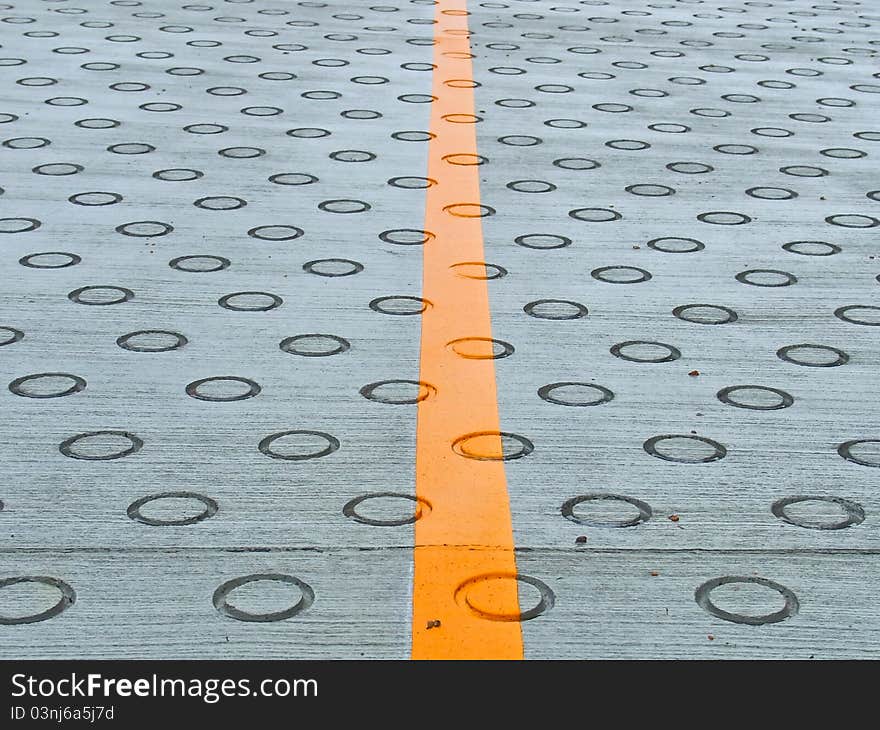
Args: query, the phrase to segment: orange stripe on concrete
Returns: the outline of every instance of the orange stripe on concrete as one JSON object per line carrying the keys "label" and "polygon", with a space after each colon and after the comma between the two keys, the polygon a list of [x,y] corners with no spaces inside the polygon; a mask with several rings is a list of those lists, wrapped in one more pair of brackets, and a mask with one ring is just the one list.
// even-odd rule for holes
{"label": "orange stripe on concrete", "polygon": [[431,504],[431,512],[415,524],[412,654],[414,659],[521,659],[523,654],[519,615],[513,537],[501,446],[494,367],[491,357],[491,328],[487,281],[473,277],[473,262],[484,262],[480,202],[474,99],[466,0],[440,0],[436,13],[431,131],[436,135],[429,143],[428,176],[438,182],[427,190],[425,228],[435,236],[424,245],[423,296],[433,304],[422,316],[420,379],[436,387],[436,393],[419,403],[416,454],[416,495]]}

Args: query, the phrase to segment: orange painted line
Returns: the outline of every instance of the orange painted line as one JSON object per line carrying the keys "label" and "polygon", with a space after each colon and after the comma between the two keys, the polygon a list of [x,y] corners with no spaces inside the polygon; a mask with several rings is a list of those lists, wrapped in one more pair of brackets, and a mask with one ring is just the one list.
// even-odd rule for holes
{"label": "orange painted line", "polygon": [[480,200],[473,81],[466,0],[439,0],[436,11],[431,131],[435,136],[429,143],[428,176],[438,182],[426,191],[425,229],[434,235],[424,245],[423,297],[433,304],[422,315],[420,379],[437,389],[418,404],[416,455],[416,497],[430,504],[430,512],[415,522],[412,648],[413,659],[521,659],[523,654],[512,527],[501,444],[492,344],[487,281],[473,276],[484,260]]}

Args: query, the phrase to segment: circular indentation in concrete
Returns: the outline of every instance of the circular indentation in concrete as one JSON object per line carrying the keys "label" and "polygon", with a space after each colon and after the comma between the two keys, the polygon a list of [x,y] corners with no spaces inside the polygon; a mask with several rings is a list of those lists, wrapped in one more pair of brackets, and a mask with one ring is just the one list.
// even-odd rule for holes
{"label": "circular indentation in concrete", "polygon": [[650,280],[653,276],[647,271],[637,267],[619,266],[606,266],[597,268],[591,271],[591,276],[595,279],[606,283],[619,284],[635,284],[644,282]]}
{"label": "circular indentation in concrete", "polygon": [[624,113],[632,111],[633,107],[627,104],[615,103],[599,103],[592,105],[592,108],[602,112],[613,113]]}
{"label": "circular indentation in concrete", "polygon": [[233,196],[213,196],[200,198],[194,201],[193,205],[199,208],[212,211],[225,211],[241,209],[247,205],[246,200]]}
{"label": "circular indentation in concrete", "polygon": [[341,116],[347,119],[362,120],[369,120],[381,118],[383,115],[378,111],[362,109],[353,109],[351,110],[346,110],[340,113]]}
{"label": "circular indentation in concrete", "polygon": [[318,208],[322,211],[339,214],[355,214],[364,212],[371,209],[371,205],[367,202],[355,199],[333,199],[323,201],[318,204]]}
{"label": "circular indentation in concrete", "polygon": [[457,438],[451,446],[454,452],[469,459],[485,461],[507,461],[525,457],[535,449],[533,443],[528,439],[520,435],[509,432],[497,431],[482,431],[466,434]]}
{"label": "circular indentation in concrete", "polygon": [[761,186],[763,187],[754,187],[750,188],[745,191],[746,195],[754,198],[766,200],[790,200],[799,196],[796,192],[788,188]]}
{"label": "circular indentation in concrete", "polygon": [[855,214],[838,214],[824,218],[827,223],[841,227],[857,229],[865,229],[880,226],[880,220],[871,216]]}
{"label": "circular indentation in concrete", "polygon": [[841,443],[837,450],[839,455],[845,459],[860,465],[871,467],[880,467],[880,439],[858,439]]}
{"label": "circular indentation in concrete", "polygon": [[431,510],[431,506],[426,500],[406,494],[391,492],[377,492],[358,496],[345,504],[343,508],[343,515],[359,523],[373,526],[388,527],[402,526],[412,524],[428,515]]}
{"label": "circular indentation in concrete", "polygon": [[222,296],[218,301],[219,306],[229,310],[247,312],[268,311],[280,307],[283,302],[282,297],[266,292],[248,291],[232,293]]}
{"label": "circular indentation in concrete", "polygon": [[712,166],[704,163],[683,161],[681,162],[674,162],[666,164],[666,168],[674,172],[685,174],[701,174],[710,172],[716,169]]}
{"label": "circular indentation in concrete", "polygon": [[167,223],[155,221],[134,221],[117,226],[115,230],[119,233],[127,236],[148,238],[164,236],[173,231],[173,226]]}
{"label": "circular indentation in concrete", "polygon": [[6,148],[18,150],[26,150],[42,148],[51,145],[51,140],[40,137],[20,137],[4,140],[2,144]]}
{"label": "circular indentation in concrete", "polygon": [[718,391],[717,397],[722,403],[741,408],[756,410],[776,410],[790,407],[794,402],[793,397],[785,391],[771,387],[752,385],[738,385],[725,387]]}
{"label": "circular indentation in concrete", "polygon": [[666,253],[692,253],[705,249],[705,244],[698,240],[692,238],[680,237],[664,237],[651,240],[647,242],[649,248]]}
{"label": "circular indentation in concrete", "polygon": [[136,352],[147,352],[151,353],[171,351],[184,346],[188,341],[186,337],[180,333],[163,330],[140,330],[121,336],[116,340],[116,344],[121,348]]}
{"label": "circular indentation in concrete", "polygon": [[[473,577],[462,583],[455,591],[455,598],[458,603],[479,617],[487,620],[500,621],[521,622],[535,618],[552,609],[556,598],[549,586],[537,579],[526,575],[500,572],[485,574]],[[511,599],[526,586],[530,587],[536,601],[532,607],[526,610],[511,613],[506,609],[510,604],[516,605],[520,603]]]}
{"label": "circular indentation in concrete", "polygon": [[112,153],[124,155],[137,155],[146,154],[154,152],[157,149],[152,145],[145,143],[129,142],[131,143],[120,143],[111,145],[106,149]]}
{"label": "circular indentation in concrete", "polygon": [[829,171],[823,168],[813,166],[799,165],[793,165],[789,166],[784,166],[780,168],[780,172],[791,176],[816,178],[825,176],[829,174]]}
{"label": "circular indentation in concrete", "polygon": [[779,349],[776,354],[781,360],[798,365],[810,367],[834,367],[846,364],[849,360],[849,355],[842,350],[831,346],[805,343],[785,346]]}
{"label": "circular indentation in concrete", "polygon": [[865,519],[865,512],[859,504],[839,497],[817,496],[792,496],[778,500],[771,505],[771,512],[777,517],[787,523],[808,529],[829,530],[837,530],[860,524]]}
{"label": "circular indentation in concrete", "polygon": [[418,297],[398,295],[375,298],[369,303],[369,307],[373,310],[385,314],[399,316],[418,315],[427,310],[431,305],[428,301]]}
{"label": "circular indentation in concrete", "polygon": [[79,304],[96,306],[111,305],[125,302],[130,300],[134,297],[134,293],[130,290],[123,287],[99,285],[92,285],[79,288],[70,292],[67,296],[73,302]]}
{"label": "circular indentation in concrete", "polygon": [[376,402],[395,405],[414,404],[424,400],[436,394],[437,390],[433,385],[420,381],[401,379],[393,379],[374,382],[362,387],[359,391],[363,397]]}
{"label": "circular indentation in concrete", "polygon": [[[67,583],[57,578],[46,576],[17,576],[0,580],[0,603],[3,607],[0,617],[0,625],[20,625],[41,622],[55,617],[75,603],[76,597],[74,589]],[[48,604],[48,608],[39,611],[33,611]],[[55,603],[50,602],[56,598],[54,594],[60,594]]]}
{"label": "circular indentation in concrete", "polygon": [[[686,125],[671,123],[648,124],[648,129],[662,133],[679,134],[686,133],[692,131],[692,128]],[[672,193],[667,193],[657,191],[648,194],[663,195]],[[666,186],[659,186],[662,188]]]}
{"label": "circular indentation in concrete", "polygon": [[19,341],[24,338],[24,332],[15,328],[7,326],[0,326],[0,346],[9,345]]}
{"label": "circular indentation in concrete", "polygon": [[198,170],[183,168],[168,169],[160,170],[153,173],[152,177],[161,180],[175,182],[191,181],[203,177],[204,173]]}
{"label": "circular indentation in concrete", "polygon": [[266,150],[261,148],[249,147],[230,147],[218,151],[218,154],[223,157],[230,159],[252,159],[266,155]]}
{"label": "circular indentation in concrete", "polygon": [[470,279],[483,280],[493,280],[502,278],[508,274],[507,270],[501,266],[484,262],[463,262],[454,264],[449,267],[459,276]]}
{"label": "circular indentation in concrete", "polygon": [[742,213],[726,211],[712,211],[699,214],[697,219],[705,223],[720,225],[741,225],[751,222],[751,217]]}
{"label": "circular indentation in concrete", "polygon": [[[276,573],[263,573],[244,576],[227,581],[215,590],[212,600],[215,607],[221,614],[240,621],[249,622],[274,622],[288,619],[300,613],[313,604],[315,595],[311,586],[294,576]],[[281,598],[279,587],[293,586],[299,595],[290,606],[281,610],[265,612],[258,612],[243,610],[230,603],[236,590],[240,590],[246,586],[244,596],[239,592],[239,603],[243,600],[248,604],[261,605],[278,603],[283,600],[289,602],[289,595]]]}
{"label": "circular indentation in concrete", "polygon": [[[652,509],[647,503],[631,497],[608,493],[592,493],[571,498],[562,504],[561,513],[565,518],[578,524],[596,527],[624,528],[636,526],[651,519],[653,513]],[[581,511],[576,510],[580,505]]]}
{"label": "circular indentation in concrete", "polygon": [[517,109],[530,108],[535,106],[535,102],[525,99],[508,98],[510,99],[502,99],[494,101],[496,105],[506,108],[512,108]]}
{"label": "circular indentation in concrete", "polygon": [[300,461],[324,457],[339,449],[340,443],[335,437],[324,432],[311,430],[288,430],[269,435],[260,441],[258,447],[263,454],[272,458],[285,460]]}
{"label": "circular indentation in concrete", "polygon": [[446,122],[458,124],[475,124],[484,121],[482,117],[468,113],[451,113],[449,114],[444,114],[441,118]]}
{"label": "circular indentation in concrete", "polygon": [[831,148],[820,150],[820,154],[827,157],[838,159],[858,159],[866,156],[867,153],[863,151],[850,148]]}
{"label": "circular indentation in concrete", "polygon": [[130,519],[152,526],[182,526],[194,524],[214,516],[218,510],[218,504],[214,499],[195,492],[185,491],[171,491],[146,496],[138,499],[127,507],[127,514]]}
{"label": "circular indentation in concrete", "polygon": [[527,314],[538,319],[555,320],[567,320],[583,318],[588,315],[588,310],[586,306],[574,301],[557,299],[541,299],[528,303],[523,307],[523,311]]}
{"label": "circular indentation in concrete", "polygon": [[[149,102],[139,105],[139,108],[145,111],[160,113],[165,113],[178,111],[182,109],[182,105],[169,102]],[[188,127],[184,127],[184,131],[195,133],[219,133],[217,132],[202,132],[194,131],[192,127],[205,127],[209,128],[216,125],[192,125]],[[222,128],[218,131],[227,131],[227,128]]]}
{"label": "circular indentation in concrete", "polygon": [[69,267],[79,264],[82,260],[80,256],[76,254],[64,252],[56,252],[44,252],[29,254],[19,259],[20,264],[29,268],[44,269],[57,269]]}
{"label": "circular indentation in concrete", "polygon": [[408,130],[406,131],[400,131],[392,133],[392,138],[401,141],[423,142],[434,138],[437,136],[429,131]]}
{"label": "circular indentation in concrete", "polygon": [[183,130],[191,134],[210,135],[223,133],[228,131],[229,127],[220,124],[203,123],[199,124],[191,124],[183,127]]}
{"label": "circular indentation in concrete", "polygon": [[10,234],[33,231],[40,227],[41,223],[39,220],[30,218],[8,217],[10,218],[0,218],[0,233],[6,233]]}
{"label": "circular indentation in concrete", "polygon": [[605,142],[605,146],[618,150],[629,151],[639,151],[647,149],[651,147],[649,143],[639,140],[621,139],[619,140],[612,140]]}
{"label": "circular indentation in concrete", "polygon": [[792,253],[808,256],[829,256],[842,252],[841,246],[827,242],[821,241],[793,241],[782,245],[783,249]]}
{"label": "circular indentation in concrete", "polygon": [[500,359],[514,354],[514,346],[502,340],[484,337],[465,337],[451,341],[447,345],[451,350],[461,357],[468,359]]}
{"label": "circular indentation in concrete", "polygon": [[431,178],[416,176],[398,176],[387,179],[387,184],[396,188],[408,190],[417,190],[426,189],[437,184],[437,181]]}
{"label": "circular indentation in concrete", "polygon": [[770,269],[753,269],[744,271],[735,274],[735,279],[741,283],[759,287],[768,287],[772,288],[790,286],[797,282],[796,276],[788,272]]}
{"label": "circular indentation in concrete", "polygon": [[518,180],[507,183],[506,187],[516,192],[529,193],[547,193],[556,190],[556,185],[542,180]]}
{"label": "circular indentation in concrete", "polygon": [[417,229],[391,229],[379,233],[379,239],[386,243],[401,245],[423,245],[435,238],[434,234],[428,231]]}
{"label": "circular indentation in concrete", "polygon": [[360,150],[339,150],[330,153],[329,155],[330,159],[343,162],[368,162],[376,159],[376,155],[372,152]]}
{"label": "circular indentation in concrete", "polygon": [[209,273],[227,269],[231,264],[230,260],[224,257],[209,255],[189,255],[174,258],[169,262],[169,266],[174,269],[181,271],[193,273]]}
{"label": "circular indentation in concrete", "polygon": [[309,261],[302,265],[303,270],[312,274],[324,277],[343,277],[353,275],[359,273],[364,270],[363,264],[352,260],[340,258],[328,258]]}
{"label": "circular indentation in concrete", "polygon": [[495,214],[495,209],[490,206],[474,203],[462,202],[464,203],[455,203],[444,206],[443,210],[452,216],[466,218],[479,218],[491,216]]}
{"label": "circular indentation in concrete", "polygon": [[561,158],[554,160],[552,164],[557,167],[568,170],[591,170],[601,167],[600,163],[592,159],[575,157]]}
{"label": "circular indentation in concrete", "polygon": [[243,400],[256,396],[261,392],[261,386],[254,381],[240,376],[215,376],[194,381],[186,386],[185,391],[189,396],[200,400],[218,402],[227,402]]}
{"label": "circular indentation in concrete", "polygon": [[317,139],[321,137],[327,137],[331,134],[328,130],[317,127],[299,127],[296,129],[291,129],[287,130],[287,135],[290,137],[297,137],[301,139]]}
{"label": "circular indentation in concrete", "polygon": [[456,153],[444,155],[442,159],[449,164],[461,166],[477,166],[485,164],[489,161],[487,158],[481,155],[470,153]]}
{"label": "circular indentation in concrete", "polygon": [[[695,598],[698,605],[712,615],[730,622],[755,626],[778,622],[795,615],[799,608],[798,599],[791,590],[780,584],[764,578],[751,576],[747,577],[726,576],[708,580],[696,589]],[[765,587],[777,593],[782,597],[784,605],[778,610],[762,614],[757,614],[728,611],[721,608],[712,601],[711,594],[717,589],[730,584],[738,588],[743,585]],[[725,596],[727,601],[745,604],[747,608],[755,608],[760,611],[762,606],[766,606],[766,598],[762,595],[742,595],[739,599],[734,594]],[[716,596],[716,600],[720,600],[720,596]]]}
{"label": "circular indentation in concrete", "polygon": [[123,197],[118,193],[101,191],[90,191],[71,195],[68,199],[71,203],[82,206],[89,207],[101,207],[118,203],[122,201]]}
{"label": "circular indentation in concrete", "polygon": [[659,363],[675,361],[681,357],[681,352],[672,345],[653,341],[634,340],[617,343],[610,348],[611,355],[628,361],[642,363]]}
{"label": "circular indentation in concrete", "polygon": [[625,187],[625,191],[637,196],[650,197],[664,197],[674,195],[676,191],[674,188],[665,185],[655,184],[633,184]]}
{"label": "circular indentation in concrete", "polygon": [[345,352],[350,349],[351,345],[346,339],[335,335],[314,333],[307,333],[286,338],[280,342],[279,346],[282,351],[292,354],[309,357],[322,357],[335,355]]}
{"label": "circular indentation in concrete", "polygon": [[550,250],[568,247],[572,244],[572,240],[564,236],[553,234],[534,233],[517,236],[514,240],[517,244],[523,247],[539,250]]}
{"label": "circular indentation in concrete", "polygon": [[71,458],[83,460],[111,460],[125,457],[135,453],[141,449],[144,442],[137,436],[127,431],[113,430],[101,430],[78,434],[67,439],[60,444],[59,449],[63,455]]}
{"label": "circular indentation in concrete", "polygon": [[610,402],[614,397],[613,391],[603,386],[589,383],[571,381],[547,384],[538,389],[537,393],[539,397],[548,402],[560,405],[582,407],[599,405]]}
{"label": "circular indentation in concrete", "polygon": [[737,155],[748,155],[755,154],[759,151],[757,148],[751,145],[743,144],[722,144],[712,147],[716,151],[724,154]]}
{"label": "circular indentation in concrete", "polygon": [[248,230],[248,236],[261,240],[272,241],[289,241],[297,239],[304,235],[304,231],[296,226],[284,225],[263,225]]}
{"label": "circular indentation in concrete", "polygon": [[648,454],[660,459],[673,462],[693,464],[700,463],[707,463],[719,460],[726,456],[727,450],[723,445],[709,438],[692,435],[663,434],[652,437],[644,442],[643,447]]}
{"label": "circular indentation in concrete", "polygon": [[698,116],[710,118],[723,118],[731,116],[731,113],[725,110],[721,110],[712,108],[695,108],[690,110],[690,113]]}
{"label": "circular indentation in concrete", "polygon": [[8,387],[11,392],[20,396],[32,398],[51,398],[67,396],[84,390],[87,382],[79,376],[66,373],[51,372],[28,375],[18,378],[9,383]]}
{"label": "circular indentation in concrete", "polygon": [[569,216],[577,220],[588,222],[608,222],[620,220],[623,216],[618,212],[610,209],[600,208],[582,208],[569,211]]}
{"label": "circular indentation in concrete", "polygon": [[[36,166],[31,170],[36,174],[51,176],[65,176],[77,174],[83,171],[84,167],[80,165],[71,163],[50,163]],[[39,221],[35,221],[36,224],[39,225]]]}
{"label": "circular indentation in concrete", "polygon": [[750,130],[755,135],[773,138],[785,138],[793,136],[795,133],[784,128],[770,127],[757,127]]}
{"label": "circular indentation in concrete", "polygon": [[738,317],[737,313],[732,309],[721,305],[703,304],[691,304],[675,307],[672,311],[673,315],[677,318],[687,322],[710,325],[718,325],[730,323],[737,321]]}
{"label": "circular indentation in concrete", "polygon": [[295,186],[312,184],[318,182],[318,178],[313,175],[305,173],[280,173],[272,175],[267,179],[274,184]]}
{"label": "circular indentation in concrete", "polygon": [[834,314],[837,318],[849,323],[870,326],[880,326],[880,307],[871,305],[849,305],[835,309]]}

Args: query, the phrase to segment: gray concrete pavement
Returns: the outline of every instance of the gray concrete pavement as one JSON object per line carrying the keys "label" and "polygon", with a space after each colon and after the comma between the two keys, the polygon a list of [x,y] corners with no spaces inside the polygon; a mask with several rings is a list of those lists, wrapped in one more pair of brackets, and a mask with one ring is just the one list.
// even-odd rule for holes
{"label": "gray concrete pavement", "polygon": [[[116,2],[16,0],[0,11],[0,172],[0,261],[5,283],[0,296],[0,459],[5,477],[0,485],[0,657],[403,658],[409,656],[413,533],[408,522],[412,501],[375,494],[413,495],[416,406],[380,402],[414,397],[405,384],[360,390],[385,380],[418,380],[422,257],[434,7],[429,3]],[[877,54],[879,14],[865,2],[526,2],[469,2],[481,183],[486,261],[505,274],[489,282],[493,336],[514,346],[496,365],[501,428],[531,440],[534,452],[506,464],[518,568],[553,591],[553,607],[522,625],[526,658],[878,657],[878,409],[874,373],[878,354]],[[230,579],[290,575],[303,583],[265,579],[221,590]],[[540,598],[524,584],[523,610]],[[265,620],[243,622],[228,605]]]}

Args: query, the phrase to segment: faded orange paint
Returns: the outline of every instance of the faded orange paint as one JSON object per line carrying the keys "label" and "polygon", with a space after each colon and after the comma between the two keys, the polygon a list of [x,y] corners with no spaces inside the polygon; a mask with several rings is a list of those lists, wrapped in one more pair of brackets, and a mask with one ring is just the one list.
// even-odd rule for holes
{"label": "faded orange paint", "polygon": [[[480,197],[475,108],[466,0],[440,0],[436,10],[431,131],[435,136],[429,143],[428,176],[438,183],[427,189],[425,229],[434,235],[424,246],[423,297],[433,304],[422,315],[420,379],[436,387],[436,393],[418,403],[416,459],[416,494],[432,505],[430,514],[415,524],[412,648],[413,659],[522,659],[523,651],[516,581],[509,580],[472,581],[480,576],[516,576],[516,568],[511,520],[500,436],[480,436],[482,459],[467,458],[453,451],[453,442],[470,433],[500,431],[493,359],[459,356],[449,343],[466,338],[492,338],[487,281],[462,274],[458,264],[484,261]],[[496,620],[479,617],[478,612],[494,615]]]}

